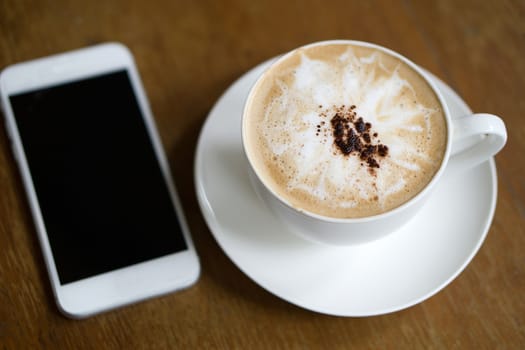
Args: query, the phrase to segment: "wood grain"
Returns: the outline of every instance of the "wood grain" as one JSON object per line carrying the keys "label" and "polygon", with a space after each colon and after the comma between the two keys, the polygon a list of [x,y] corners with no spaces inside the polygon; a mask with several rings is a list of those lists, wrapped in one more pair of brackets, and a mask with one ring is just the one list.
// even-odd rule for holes
{"label": "wood grain", "polygon": [[[105,41],[121,41],[134,52],[174,174],[202,264],[202,275],[198,283],[190,289],[80,321],[67,320],[58,311],[54,302],[32,221],[4,127],[0,127],[0,349],[162,349],[166,348],[255,349],[353,348],[376,349],[525,349],[525,98],[525,2],[518,0],[484,1],[386,1],[253,1],[249,0],[201,1],[176,0],[142,1],[137,0],[89,2],[60,0],[50,1],[4,0],[0,4],[0,68],[16,62]],[[193,188],[192,163],[199,131],[214,102],[235,79],[261,61],[306,43],[331,38],[347,38],[375,42],[400,52],[439,76],[454,88],[474,110],[498,114],[506,121],[509,137],[508,144],[497,157],[499,198],[494,221],[484,245],[467,269],[444,290],[421,304],[393,314],[366,318],[343,318],[316,314],[291,305],[266,292],[247,277],[227,258],[212,237],[200,213]]]}

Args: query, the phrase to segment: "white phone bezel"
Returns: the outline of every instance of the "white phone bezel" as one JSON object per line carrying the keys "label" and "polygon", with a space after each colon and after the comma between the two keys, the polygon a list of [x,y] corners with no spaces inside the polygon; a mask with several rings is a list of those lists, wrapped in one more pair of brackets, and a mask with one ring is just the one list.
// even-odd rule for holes
{"label": "white phone bezel", "polygon": [[[13,65],[0,72],[0,85],[1,101],[6,122],[6,129],[10,138],[14,155],[19,167],[54,293],[59,309],[66,315],[73,318],[83,318],[100,312],[187,287],[196,282],[200,273],[200,265],[171,176],[167,160],[153,120],[152,114],[131,54],[126,47],[118,43],[108,43]],[[140,107],[161,168],[177,212],[188,249],[183,251],[63,285],[60,282],[31,176],[9,99],[9,95],[65,83],[115,71],[120,69],[127,70]]]}

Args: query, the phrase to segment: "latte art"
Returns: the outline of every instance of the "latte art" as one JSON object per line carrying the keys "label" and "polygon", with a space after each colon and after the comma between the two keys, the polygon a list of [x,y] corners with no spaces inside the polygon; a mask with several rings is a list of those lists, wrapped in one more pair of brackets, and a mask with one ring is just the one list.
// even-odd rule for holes
{"label": "latte art", "polygon": [[446,124],[439,100],[427,82],[409,66],[397,58],[376,49],[346,44],[328,44],[299,49],[270,68],[257,83],[247,103],[246,116],[243,122],[243,132],[248,158],[265,184],[296,208],[327,216],[345,218],[375,215],[399,206],[421,191],[439,168],[445,151],[446,139]]}

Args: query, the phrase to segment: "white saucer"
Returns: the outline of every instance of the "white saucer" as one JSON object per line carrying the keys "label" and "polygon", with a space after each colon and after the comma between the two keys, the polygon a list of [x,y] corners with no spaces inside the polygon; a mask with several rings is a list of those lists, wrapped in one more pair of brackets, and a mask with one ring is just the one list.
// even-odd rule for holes
{"label": "white saucer", "polygon": [[[457,177],[450,177],[446,174],[429,200],[415,219],[401,229],[382,239],[370,243],[341,248],[311,243],[289,232],[256,195],[249,180],[247,162],[242,149],[240,133],[240,121],[243,105],[249,89],[270,61],[253,68],[231,86],[218,101],[210,113],[201,133],[196,154],[195,179],[197,194],[201,209],[211,231],[220,246],[233,262],[247,275],[266,290],[295,305],[320,313],[343,316],[367,316],[387,313],[407,308],[432,296],[451,282],[470,262],[484,241],[494,215],[497,193],[496,169],[493,159]],[[471,113],[470,109],[447,85],[433,77],[448,102],[452,115],[458,116]]]}

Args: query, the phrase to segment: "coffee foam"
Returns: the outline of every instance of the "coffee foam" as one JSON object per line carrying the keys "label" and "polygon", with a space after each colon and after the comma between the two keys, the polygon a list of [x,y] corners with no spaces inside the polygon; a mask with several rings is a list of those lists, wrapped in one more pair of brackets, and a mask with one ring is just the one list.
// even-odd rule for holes
{"label": "coffee foam", "polygon": [[[375,49],[348,45],[330,44],[299,49],[266,72],[259,81],[249,101],[243,127],[248,156],[262,180],[283,198],[297,208],[323,215],[342,218],[375,215],[397,207],[420,192],[431,179],[441,164],[446,144],[446,125],[438,98],[422,77],[402,61]],[[371,144],[384,144],[389,148],[387,156],[375,158],[378,167],[372,167],[358,154],[342,154],[334,144],[334,131],[329,121],[337,113],[370,122]]]}

